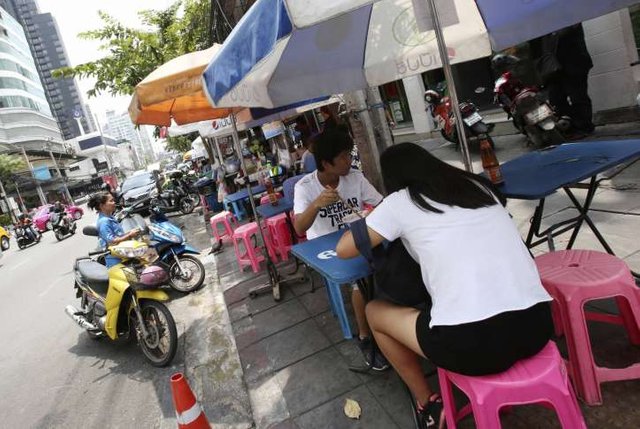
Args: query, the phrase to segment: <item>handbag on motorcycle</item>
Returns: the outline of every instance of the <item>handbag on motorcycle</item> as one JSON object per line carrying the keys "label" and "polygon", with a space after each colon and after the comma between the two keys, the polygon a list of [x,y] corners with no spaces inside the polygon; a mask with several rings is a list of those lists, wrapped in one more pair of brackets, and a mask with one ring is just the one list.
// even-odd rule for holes
{"label": "handbag on motorcycle", "polygon": [[431,299],[423,282],[420,266],[408,252],[400,239],[372,248],[366,225],[366,220],[363,218],[351,223],[350,228],[357,248],[373,269],[374,297],[384,299],[399,305],[412,307],[431,306]]}
{"label": "handbag on motorcycle", "polygon": [[167,272],[161,267],[154,265],[147,267],[143,269],[139,277],[139,283],[145,286],[150,287],[156,287],[161,285],[167,283],[169,278]]}

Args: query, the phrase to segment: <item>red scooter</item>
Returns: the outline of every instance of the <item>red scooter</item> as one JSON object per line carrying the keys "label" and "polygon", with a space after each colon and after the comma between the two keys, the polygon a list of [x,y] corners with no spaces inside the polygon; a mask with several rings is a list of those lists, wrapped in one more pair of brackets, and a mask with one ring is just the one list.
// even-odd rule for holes
{"label": "red scooter", "polygon": [[[451,100],[448,96],[444,96],[444,87],[439,84],[436,91],[432,89],[425,91],[424,98],[427,105],[427,110],[437,123],[443,138],[459,146],[458,134],[456,126],[456,120],[452,110]],[[478,108],[471,102],[460,102],[459,108],[464,124],[465,133],[467,137],[475,137],[486,136],[493,148],[494,144],[489,134],[494,129],[494,124],[486,124],[478,111]]]}
{"label": "red scooter", "polygon": [[501,106],[512,120],[515,127],[527,137],[529,143],[537,147],[541,147],[560,144],[566,141],[561,131],[569,130],[570,124],[570,119],[566,117],[558,117],[544,94],[535,86],[526,86],[521,80],[517,78],[510,69],[520,61],[517,57],[498,54],[492,60],[493,69],[501,73],[495,82],[494,89],[494,101]]}

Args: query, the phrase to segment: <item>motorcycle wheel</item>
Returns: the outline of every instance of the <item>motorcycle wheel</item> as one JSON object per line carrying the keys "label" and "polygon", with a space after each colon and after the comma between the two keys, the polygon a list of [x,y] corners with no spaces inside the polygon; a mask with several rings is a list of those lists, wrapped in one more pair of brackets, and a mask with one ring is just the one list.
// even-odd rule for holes
{"label": "motorcycle wheel", "polygon": [[189,293],[197,290],[203,285],[205,277],[205,268],[199,259],[191,255],[180,255],[178,258],[182,266],[187,272],[185,276],[182,275],[180,268],[175,260],[171,264],[169,270],[169,283],[171,287],[177,291],[184,293]]}
{"label": "motorcycle wheel", "polygon": [[23,250],[21,249],[24,249],[26,247],[21,239],[17,242],[19,249]]}
{"label": "motorcycle wheel", "polygon": [[442,137],[446,140],[453,143],[458,144],[457,136],[457,132],[454,131],[450,136],[444,131],[446,130],[440,130]]}
{"label": "motorcycle wheel", "polygon": [[184,215],[189,214],[193,212],[194,208],[194,204],[190,197],[187,197],[182,199],[179,203],[180,205],[180,210]]}
{"label": "motorcycle wheel", "polygon": [[60,241],[64,239],[64,233],[63,235],[60,229],[58,229],[54,231],[54,234],[57,240]]}
{"label": "motorcycle wheel", "polygon": [[0,244],[1,248],[5,251],[9,249],[10,245],[10,242],[8,238],[6,237],[2,237]]}
{"label": "motorcycle wheel", "polygon": [[168,308],[160,302],[152,300],[145,300],[140,303],[140,309],[143,320],[133,322],[136,323],[143,323],[149,335],[147,338],[142,338],[142,332],[138,327],[136,330],[139,344],[147,360],[154,366],[159,367],[163,367],[169,364],[174,357],[177,349],[178,341],[178,336],[175,322]]}
{"label": "motorcycle wheel", "polygon": [[557,128],[554,128],[554,129],[545,133],[545,138],[546,142],[546,146],[559,145],[566,142],[565,138]]}
{"label": "motorcycle wheel", "polygon": [[200,204],[201,203],[199,194],[195,193],[191,193],[190,192],[189,197],[192,201],[194,205],[194,207],[198,207]]}

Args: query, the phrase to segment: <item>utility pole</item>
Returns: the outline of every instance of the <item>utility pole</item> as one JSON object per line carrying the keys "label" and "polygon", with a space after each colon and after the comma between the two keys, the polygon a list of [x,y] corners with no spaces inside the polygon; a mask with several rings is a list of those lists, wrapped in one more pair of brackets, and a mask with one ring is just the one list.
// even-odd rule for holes
{"label": "utility pole", "polygon": [[67,186],[65,178],[62,175],[57,162],[50,148],[50,144],[48,144],[49,148],[49,153],[52,161],[56,170],[58,176],[62,181],[65,196],[70,204],[72,204],[73,200]]}
{"label": "utility pole", "polygon": [[39,198],[41,202],[41,205],[46,205],[47,203],[46,197],[42,189],[40,184],[37,180],[34,173],[33,167],[27,155],[26,151],[24,147],[21,147],[21,151],[26,162],[32,177],[34,180],[36,184],[36,188]]}

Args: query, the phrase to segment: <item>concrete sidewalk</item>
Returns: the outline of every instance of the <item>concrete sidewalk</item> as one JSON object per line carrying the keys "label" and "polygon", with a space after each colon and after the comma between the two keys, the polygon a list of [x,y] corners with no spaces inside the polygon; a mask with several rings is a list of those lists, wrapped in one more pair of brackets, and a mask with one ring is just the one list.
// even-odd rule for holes
{"label": "concrete sidewalk", "polygon": [[[239,271],[232,246],[226,243],[223,252],[215,256],[214,264],[219,284],[213,290],[223,292],[235,339],[227,344],[236,344],[242,367],[243,379],[250,397],[253,420],[256,428],[412,428],[412,419],[408,397],[403,385],[392,370],[380,374],[364,375],[349,371],[348,366],[361,360],[359,351],[353,342],[342,339],[340,327],[330,311],[325,288],[316,274],[316,292],[311,292],[309,282],[283,288],[281,301],[276,303],[269,294],[252,299],[247,296],[250,288],[267,282],[266,275]],[[640,163],[636,163],[610,181],[604,181],[594,201],[591,216],[619,256],[625,259],[632,269],[640,271],[640,188]],[[640,380],[608,383],[603,386],[604,406],[582,408],[589,427],[626,428],[640,427]],[[622,327],[590,323],[594,353],[598,364],[621,367],[640,361],[640,348],[629,345]],[[538,406],[515,407],[501,419],[505,428],[553,428],[560,427],[553,412]],[[498,157],[502,163],[528,150],[520,136],[496,137]],[[557,193],[547,199],[545,224],[576,213],[566,208],[570,202],[563,194]],[[524,201],[510,201],[508,206],[522,234],[526,233],[536,203]],[[460,157],[451,144],[444,144],[439,140],[428,139],[418,142],[439,157],[460,166]],[[343,408],[346,397],[358,401],[363,410],[361,420],[351,420],[344,415]],[[602,249],[588,228],[583,227],[575,248]],[[593,303],[593,308],[608,312],[616,312],[610,300]],[[595,137],[609,139],[617,134],[615,130],[601,128]],[[562,248],[568,239],[567,234],[556,239],[557,248]],[[458,427],[474,428],[472,419],[465,419]],[[598,209],[627,211],[627,215],[602,212]],[[291,264],[278,267],[283,272],[290,272]],[[547,252],[546,247],[537,247],[535,253]],[[345,303],[350,302],[344,287]],[[432,386],[437,388],[437,380],[431,379]],[[353,322],[353,314],[347,304],[347,309]],[[561,339],[558,345],[565,350]]]}

